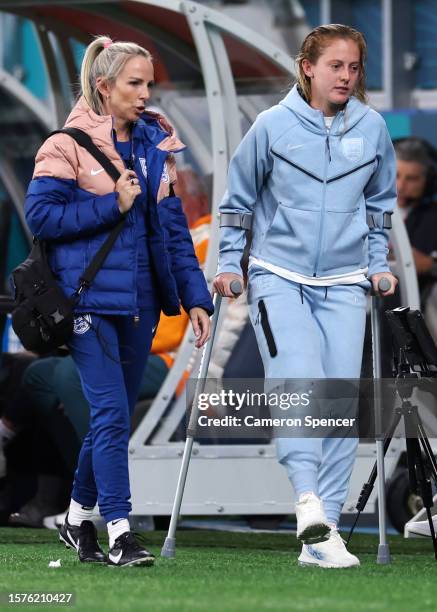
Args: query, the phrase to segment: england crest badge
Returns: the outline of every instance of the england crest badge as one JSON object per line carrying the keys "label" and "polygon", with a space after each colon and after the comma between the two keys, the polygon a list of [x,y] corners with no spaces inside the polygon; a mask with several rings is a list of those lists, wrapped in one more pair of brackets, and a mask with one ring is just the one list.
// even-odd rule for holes
{"label": "england crest badge", "polygon": [[363,156],[364,147],[363,138],[343,138],[341,141],[342,146],[342,150],[345,157],[352,162],[359,161]]}

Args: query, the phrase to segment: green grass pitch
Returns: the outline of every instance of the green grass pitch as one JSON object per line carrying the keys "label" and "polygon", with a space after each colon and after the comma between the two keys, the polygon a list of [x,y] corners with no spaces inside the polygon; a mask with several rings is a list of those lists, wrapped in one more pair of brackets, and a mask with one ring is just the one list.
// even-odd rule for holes
{"label": "green grass pitch", "polygon": [[[327,612],[420,611],[437,610],[437,563],[434,559],[431,540],[425,539],[403,540],[400,536],[389,538],[393,562],[390,566],[378,566],[375,561],[378,540],[376,536],[355,534],[350,549],[361,558],[362,567],[343,570],[323,570],[318,568],[298,567],[296,560],[299,547],[293,534],[236,533],[205,531],[180,531],[177,535],[177,557],[171,560],[158,557],[154,567],[113,568],[79,563],[76,554],[58,543],[56,531],[1,528],[0,533],[0,592],[75,592],[75,606],[62,606],[73,610],[132,611],[236,612],[313,610]],[[145,533],[145,539],[157,556],[165,536],[163,532]],[[50,605],[0,606],[4,609],[27,609],[52,610],[61,606]],[[61,568],[48,569],[49,562],[61,558]],[[101,544],[107,545],[107,538],[102,533]]]}

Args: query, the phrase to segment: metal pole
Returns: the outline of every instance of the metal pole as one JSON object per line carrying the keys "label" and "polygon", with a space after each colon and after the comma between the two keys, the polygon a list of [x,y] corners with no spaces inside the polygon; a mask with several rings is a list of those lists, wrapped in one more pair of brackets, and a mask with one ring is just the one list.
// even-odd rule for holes
{"label": "metal pole", "polygon": [[187,476],[194,438],[194,434],[198,413],[198,400],[199,394],[203,392],[205,385],[205,380],[207,372],[219,316],[222,298],[219,294],[215,294],[214,299],[214,312],[211,329],[211,335],[203,350],[202,358],[193,401],[184,450],[171,516],[168,533],[161,551],[161,556],[171,558],[175,557],[176,540],[175,535]]}
{"label": "metal pole", "polygon": [[[212,319],[210,339],[204,346],[201,363],[193,400],[182,461],[173,505],[171,518],[168,533],[161,551],[161,556],[171,558],[175,557],[176,541],[175,535],[188,471],[198,416],[198,400],[199,396],[204,390],[206,377],[218,323],[222,298],[219,294],[215,294],[214,299],[214,314]],[[237,281],[231,281],[231,290],[235,296],[239,295],[242,291],[241,284]]]}
{"label": "metal pole", "polygon": [[[379,535],[380,539],[378,549],[377,564],[390,564],[391,560],[389,546],[387,541],[386,524],[386,506],[385,483],[384,450],[384,441],[382,429],[382,412],[380,386],[381,378],[380,330],[379,311],[379,299],[376,295],[371,297],[371,316],[372,344],[375,409],[376,441],[377,467],[378,494]],[[390,288],[390,282],[383,278],[379,284],[379,290],[384,291]]]}

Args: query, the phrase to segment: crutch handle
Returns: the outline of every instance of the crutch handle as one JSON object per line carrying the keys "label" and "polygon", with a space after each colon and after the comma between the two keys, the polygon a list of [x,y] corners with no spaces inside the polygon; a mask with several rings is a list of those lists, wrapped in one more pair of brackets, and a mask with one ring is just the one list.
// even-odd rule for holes
{"label": "crutch handle", "polygon": [[380,293],[384,293],[389,290],[391,286],[391,282],[389,278],[385,277],[383,277],[379,280],[378,285],[378,292],[376,292],[372,287],[371,294],[374,297],[379,297]]}
{"label": "crutch handle", "polygon": [[391,287],[391,283],[389,278],[385,277],[383,277],[379,280],[378,284],[378,288],[381,293],[388,291]]}
{"label": "crutch handle", "polygon": [[238,280],[232,280],[230,284],[230,289],[236,298],[237,297],[242,294],[243,290],[241,282]]}

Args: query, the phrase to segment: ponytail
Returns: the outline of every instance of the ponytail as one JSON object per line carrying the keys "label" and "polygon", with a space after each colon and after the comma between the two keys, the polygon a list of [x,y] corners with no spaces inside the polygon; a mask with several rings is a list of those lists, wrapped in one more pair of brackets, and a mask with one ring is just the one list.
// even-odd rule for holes
{"label": "ponytail", "polygon": [[151,61],[152,57],[148,51],[135,43],[127,42],[114,42],[107,36],[98,36],[87,47],[82,63],[80,75],[81,92],[86,101],[93,111],[100,115],[106,114],[105,113],[102,97],[96,86],[96,81],[98,77],[104,77],[109,83],[114,82],[117,77],[124,67],[127,61],[134,56],[140,55]]}

